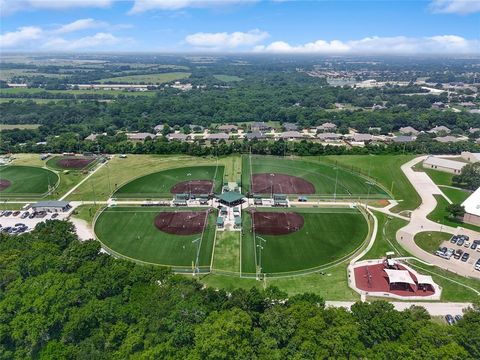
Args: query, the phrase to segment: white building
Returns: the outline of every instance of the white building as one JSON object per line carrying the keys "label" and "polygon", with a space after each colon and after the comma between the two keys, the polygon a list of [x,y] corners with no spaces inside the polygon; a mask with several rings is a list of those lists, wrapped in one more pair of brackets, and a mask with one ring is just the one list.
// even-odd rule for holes
{"label": "white building", "polygon": [[429,156],[423,163],[423,167],[426,168],[450,173],[455,174],[460,174],[463,167],[466,166],[466,163],[442,158],[433,156]]}
{"label": "white building", "polygon": [[463,220],[466,224],[467,223],[475,225],[480,225],[480,188],[479,188],[462,203],[465,209],[465,214]]}
{"label": "white building", "polygon": [[463,152],[461,152],[461,157],[467,161],[471,163],[473,163],[480,162],[480,153],[473,153],[465,151]]}

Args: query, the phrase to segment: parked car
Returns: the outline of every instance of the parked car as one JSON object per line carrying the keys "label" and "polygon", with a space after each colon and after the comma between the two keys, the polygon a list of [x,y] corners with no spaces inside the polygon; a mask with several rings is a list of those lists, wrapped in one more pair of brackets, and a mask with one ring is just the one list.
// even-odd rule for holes
{"label": "parked car", "polygon": [[450,240],[450,241],[452,244],[456,244],[458,240],[458,238],[455,234]]}
{"label": "parked car", "polygon": [[3,215],[6,217],[10,216],[11,214],[12,216],[12,211],[5,211]]}
{"label": "parked car", "polygon": [[473,242],[472,243],[470,247],[470,249],[475,250],[477,249],[478,245],[477,243]]}
{"label": "parked car", "polygon": [[445,316],[445,318],[446,322],[450,325],[452,325],[456,322],[455,321],[452,315],[449,314]]}
{"label": "parked car", "polygon": [[35,212],[31,213],[28,217],[29,219],[33,219],[35,216]]}
{"label": "parked car", "polygon": [[59,214],[57,213],[53,213],[55,214],[52,214],[51,218],[53,219],[57,218]]}
{"label": "parked car", "polygon": [[454,254],[453,255],[455,259],[460,259],[463,254],[463,250],[459,249],[456,249]]}
{"label": "parked car", "polygon": [[471,244],[470,243],[469,241],[465,241],[464,246],[464,247],[469,248]]}
{"label": "parked car", "polygon": [[480,271],[480,259],[478,259],[474,266],[474,269],[478,271]]}
{"label": "parked car", "polygon": [[459,238],[457,242],[458,247],[459,246],[463,246],[463,245],[465,241],[463,238]]}
{"label": "parked car", "polygon": [[20,211],[14,211],[12,215],[15,217],[19,215],[20,213]]}
{"label": "parked car", "polygon": [[4,213],[4,211],[2,210],[0,210],[0,217],[3,217]]}
{"label": "parked car", "polygon": [[455,317],[454,317],[456,322],[460,321],[462,318],[462,316],[460,315],[455,315]]}
{"label": "parked car", "polygon": [[27,218],[27,217],[31,214],[27,211],[23,213],[20,217],[23,219]]}
{"label": "parked car", "polygon": [[448,249],[444,254],[438,255],[441,257],[446,259],[450,259],[454,253],[456,251],[452,248]]}
{"label": "parked car", "polygon": [[435,255],[440,256],[444,255],[447,251],[448,249],[445,247],[440,247],[435,253]]}
{"label": "parked car", "polygon": [[469,258],[470,254],[469,256],[469,253],[463,253],[462,258],[461,256],[461,261],[463,262],[467,262]]}

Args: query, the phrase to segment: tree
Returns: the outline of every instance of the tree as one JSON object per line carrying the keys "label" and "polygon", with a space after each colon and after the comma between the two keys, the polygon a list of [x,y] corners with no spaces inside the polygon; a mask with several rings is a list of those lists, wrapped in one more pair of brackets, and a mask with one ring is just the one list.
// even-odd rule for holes
{"label": "tree", "polygon": [[462,218],[465,213],[465,207],[459,204],[449,204],[445,209],[450,215],[451,217],[456,218]]}

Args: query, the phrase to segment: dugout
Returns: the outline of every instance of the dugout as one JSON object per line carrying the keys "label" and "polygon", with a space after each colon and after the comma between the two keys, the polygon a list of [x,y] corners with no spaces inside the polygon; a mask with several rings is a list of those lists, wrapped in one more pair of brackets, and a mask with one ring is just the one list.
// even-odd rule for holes
{"label": "dugout", "polygon": [[230,192],[225,192],[217,196],[218,201],[222,204],[230,207],[237,206],[243,203],[244,201],[244,195],[240,193],[236,192],[228,191]]}
{"label": "dugout", "polygon": [[216,224],[218,228],[223,228],[224,226],[224,218],[220,216],[218,217],[217,218]]}
{"label": "dugout", "polygon": [[287,195],[281,194],[273,194],[273,198],[274,206],[284,207],[288,207]]}
{"label": "dugout", "polygon": [[242,220],[241,222],[241,217],[237,216],[234,219],[234,228],[238,229],[241,228]]}

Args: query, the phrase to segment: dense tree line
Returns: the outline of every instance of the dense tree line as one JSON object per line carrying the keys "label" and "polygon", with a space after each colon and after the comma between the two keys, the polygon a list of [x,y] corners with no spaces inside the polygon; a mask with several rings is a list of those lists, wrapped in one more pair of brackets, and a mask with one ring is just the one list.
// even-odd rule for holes
{"label": "dense tree line", "polygon": [[289,297],[277,288],[225,291],[205,288],[197,281],[171,274],[168,270],[141,266],[100,253],[100,244],[94,241],[78,242],[72,224],[64,221],[48,221],[38,225],[32,233],[19,236],[0,234],[0,358],[5,359],[216,359],[391,359],[478,359],[480,355],[480,310],[470,309],[454,327],[431,322],[430,316],[421,308],[413,307],[400,313],[390,304],[382,301],[354,304],[351,312],[340,308],[326,308],[322,299],[312,293]]}
{"label": "dense tree line", "polygon": [[463,167],[461,171],[461,174],[453,176],[452,181],[455,185],[461,186],[467,189],[474,191],[480,188],[480,163],[478,162],[473,164],[468,164]]}

